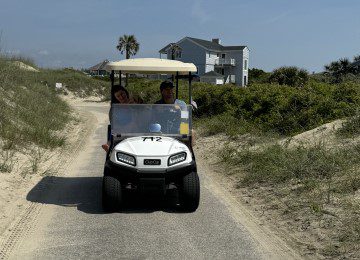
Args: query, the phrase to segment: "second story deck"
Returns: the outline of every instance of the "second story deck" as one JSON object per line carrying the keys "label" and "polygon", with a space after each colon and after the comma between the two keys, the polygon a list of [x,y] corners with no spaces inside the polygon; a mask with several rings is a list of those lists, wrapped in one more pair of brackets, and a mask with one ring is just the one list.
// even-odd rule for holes
{"label": "second story deck", "polygon": [[236,66],[236,64],[235,59],[231,58],[221,58],[219,57],[215,59],[215,64],[213,65],[224,66]]}

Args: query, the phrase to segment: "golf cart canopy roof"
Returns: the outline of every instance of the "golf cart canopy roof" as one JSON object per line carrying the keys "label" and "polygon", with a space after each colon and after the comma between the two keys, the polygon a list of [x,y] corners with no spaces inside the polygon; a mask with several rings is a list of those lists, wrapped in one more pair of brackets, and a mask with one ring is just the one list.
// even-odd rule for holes
{"label": "golf cart canopy roof", "polygon": [[139,58],[135,59],[130,59],[113,62],[110,62],[105,66],[108,71],[116,70],[114,71],[120,71],[123,73],[130,73],[153,74],[176,74],[177,72],[181,75],[186,75],[190,72],[196,72],[197,70],[196,66],[192,63],[185,63],[180,61],[174,60],[163,59],[151,58]]}

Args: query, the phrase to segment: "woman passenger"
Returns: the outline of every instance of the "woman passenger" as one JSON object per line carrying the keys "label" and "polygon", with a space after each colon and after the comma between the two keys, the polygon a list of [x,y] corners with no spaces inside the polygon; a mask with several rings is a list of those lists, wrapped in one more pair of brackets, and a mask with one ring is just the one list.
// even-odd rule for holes
{"label": "woman passenger", "polygon": [[[114,98],[112,104],[117,104],[115,103],[122,104],[131,104],[136,103],[130,98],[129,93],[124,87],[119,85],[115,85],[114,87],[113,85],[113,94]],[[106,142],[108,143],[102,145],[102,148],[107,152],[108,152],[110,145],[110,141]],[[112,113],[112,107],[111,106],[109,113],[109,117],[110,123],[111,125]]]}

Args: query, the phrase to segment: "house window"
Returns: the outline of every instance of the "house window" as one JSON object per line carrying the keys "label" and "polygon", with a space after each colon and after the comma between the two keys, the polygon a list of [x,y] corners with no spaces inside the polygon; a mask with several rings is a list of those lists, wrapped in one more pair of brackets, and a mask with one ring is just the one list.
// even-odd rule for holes
{"label": "house window", "polygon": [[181,58],[182,56],[182,51],[178,51],[177,54],[177,58]]}
{"label": "house window", "polygon": [[224,75],[225,73],[225,71],[223,67],[221,70],[221,74]]}
{"label": "house window", "polygon": [[222,54],[222,59],[225,59],[225,53]]}
{"label": "house window", "polygon": [[211,55],[209,51],[208,55],[209,59]]}
{"label": "house window", "polygon": [[244,70],[247,70],[248,68],[248,60],[244,60]]}

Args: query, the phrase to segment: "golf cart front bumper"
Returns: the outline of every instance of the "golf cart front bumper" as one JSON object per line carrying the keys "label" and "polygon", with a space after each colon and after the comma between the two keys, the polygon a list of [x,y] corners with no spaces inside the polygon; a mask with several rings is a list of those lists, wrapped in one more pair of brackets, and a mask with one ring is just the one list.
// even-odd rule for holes
{"label": "golf cart front bumper", "polygon": [[159,184],[159,186],[163,185],[167,185],[171,183],[180,183],[183,177],[188,174],[194,171],[196,172],[196,164],[195,160],[190,163],[176,167],[164,170],[160,172],[152,171],[146,171],[113,163],[112,161],[108,160],[105,164],[105,169],[104,174],[109,174],[119,179],[122,184],[126,185],[127,183],[131,183],[139,187],[145,188],[154,184]]}

